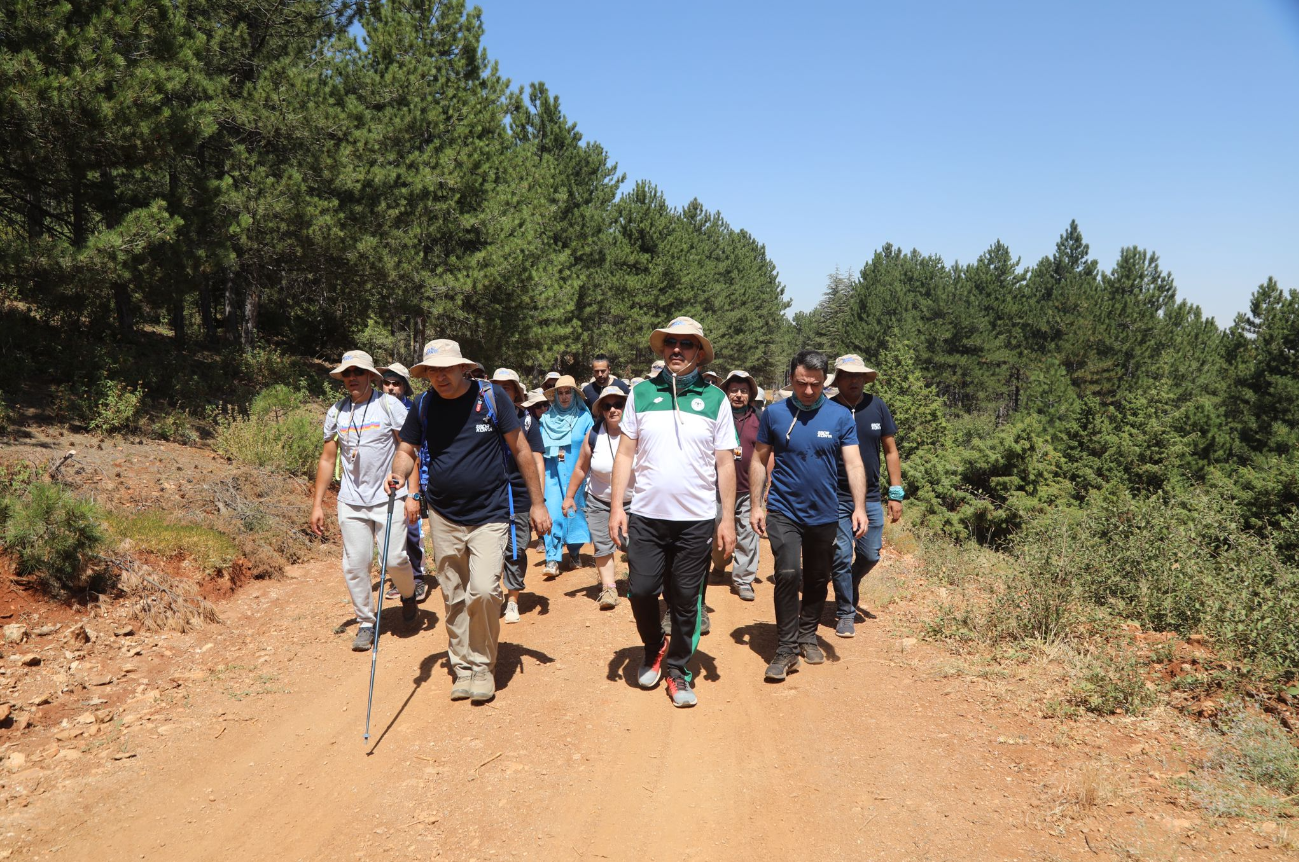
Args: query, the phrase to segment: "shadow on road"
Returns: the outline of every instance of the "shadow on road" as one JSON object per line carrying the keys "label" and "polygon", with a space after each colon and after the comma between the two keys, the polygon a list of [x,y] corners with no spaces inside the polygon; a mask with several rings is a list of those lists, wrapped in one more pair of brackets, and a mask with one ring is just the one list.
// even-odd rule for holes
{"label": "shadow on road", "polygon": [[378,736],[371,748],[367,751],[367,755],[373,754],[386,736],[389,731],[396,723],[420,687],[431,678],[431,674],[434,667],[448,656],[446,650],[427,656],[421,661],[417,675],[412,681],[413,685],[411,690],[388,724]]}
{"label": "shadow on road", "polygon": [[[615,652],[609,661],[606,679],[610,681],[624,680],[630,688],[639,688],[637,680],[637,672],[644,657],[644,648],[639,645],[621,649]],[[692,673],[697,680],[702,672],[702,678],[707,681],[717,681],[721,678],[714,658],[709,654],[697,649],[687,667],[695,667],[699,669]]]}
{"label": "shadow on road", "polygon": [[555,661],[553,657],[545,653],[507,641],[499,641],[495,676],[496,686],[498,691],[506,688],[516,673],[524,672],[523,656],[535,659],[540,664],[549,664]]}

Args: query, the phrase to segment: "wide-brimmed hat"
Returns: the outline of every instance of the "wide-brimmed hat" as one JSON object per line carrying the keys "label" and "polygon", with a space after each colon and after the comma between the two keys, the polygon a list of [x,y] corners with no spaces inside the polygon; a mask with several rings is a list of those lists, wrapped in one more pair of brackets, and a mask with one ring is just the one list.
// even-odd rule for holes
{"label": "wide-brimmed hat", "polygon": [[377,369],[383,378],[387,379],[389,375],[393,375],[401,379],[404,383],[407,393],[411,390],[410,372],[405,366],[399,363],[393,363],[387,366],[382,366]]}
{"label": "wide-brimmed hat", "polygon": [[464,357],[457,342],[449,339],[438,339],[429,342],[425,345],[421,362],[411,367],[409,371],[412,376],[421,378],[427,377],[428,371],[434,368],[450,368],[460,366],[471,367],[477,363]]}
{"label": "wide-brimmed hat", "polygon": [[652,363],[648,376],[651,378],[655,376],[665,368],[666,364],[664,360],[660,359]]}
{"label": "wide-brimmed hat", "polygon": [[702,326],[691,317],[682,316],[674,319],[665,327],[652,331],[650,338],[650,347],[659,357],[664,355],[664,339],[669,336],[678,337],[690,337],[699,341],[702,345],[697,362],[700,366],[710,364],[714,358],[714,351],[710,341],[704,336]]}
{"label": "wide-brimmed hat", "polygon": [[766,393],[765,389],[759,386],[757,389],[756,396],[750,400],[755,400],[761,402],[765,404],[766,400]]}
{"label": "wide-brimmed hat", "polygon": [[714,380],[720,382],[722,379],[720,375],[716,372],[712,370],[708,370],[703,372],[703,376]]}
{"label": "wide-brimmed hat", "polygon": [[381,380],[381,374],[374,366],[372,358],[368,353],[358,350],[351,350],[344,353],[338,366],[329,373],[331,377],[341,380],[343,370],[353,367],[359,368],[369,373],[372,383]]}
{"label": "wide-brimmed hat", "polygon": [[528,392],[521,406],[525,408],[529,408],[536,405],[549,402],[544,393],[539,389],[535,389]]}
{"label": "wide-brimmed hat", "polygon": [[558,380],[561,375],[556,371],[547,372],[540,387],[544,391],[548,391],[554,388],[554,381]]}
{"label": "wide-brimmed hat", "polygon": [[618,386],[611,384],[603,389],[597,399],[592,405],[591,411],[593,414],[600,415],[603,408],[602,406],[607,398],[616,397],[629,398],[628,393]]}
{"label": "wide-brimmed hat", "polygon": [[562,375],[555,380],[553,386],[543,391],[549,400],[554,400],[554,394],[557,389],[566,386],[574,389],[576,394],[577,386],[576,379],[569,375]]}
{"label": "wide-brimmed hat", "polygon": [[644,378],[640,377],[633,377],[628,383],[630,387],[634,388],[638,384],[644,382]]}
{"label": "wide-brimmed hat", "polygon": [[500,385],[504,387],[514,387],[510,398],[516,402],[526,397],[526,392],[517,373],[507,368],[498,368],[493,373],[490,379],[491,383]]}
{"label": "wide-brimmed hat", "polygon": [[[858,373],[866,375],[865,382],[869,383],[875,380],[878,375],[877,371],[868,367],[859,355],[847,354],[836,358],[834,365],[834,370],[836,374],[840,372]],[[827,381],[828,386],[831,381]]]}
{"label": "wide-brimmed hat", "polygon": [[732,380],[743,380],[747,385],[750,391],[750,402],[757,400],[761,391],[757,384],[755,379],[745,371],[737,369],[730,372],[723,382],[721,387],[724,391]]}

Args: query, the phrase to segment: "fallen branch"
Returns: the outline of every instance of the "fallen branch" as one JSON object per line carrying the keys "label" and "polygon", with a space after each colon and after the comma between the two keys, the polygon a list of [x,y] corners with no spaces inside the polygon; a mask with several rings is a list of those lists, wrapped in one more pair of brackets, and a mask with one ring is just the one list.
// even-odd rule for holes
{"label": "fallen branch", "polygon": [[499,758],[503,755],[503,751],[498,753],[479,764],[474,771],[476,777],[481,768]]}

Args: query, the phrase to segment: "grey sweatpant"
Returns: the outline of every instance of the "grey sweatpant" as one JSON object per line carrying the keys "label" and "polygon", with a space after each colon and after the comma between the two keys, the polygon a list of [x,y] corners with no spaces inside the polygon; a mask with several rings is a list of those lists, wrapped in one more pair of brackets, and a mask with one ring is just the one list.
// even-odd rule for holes
{"label": "grey sweatpant", "polygon": [[[362,625],[374,625],[375,611],[372,593],[371,570],[376,544],[382,543],[387,521],[387,503],[365,507],[339,502],[337,511],[343,546],[343,571],[353,603],[357,621]],[[394,508],[393,519],[388,542],[387,573],[403,596],[411,596],[414,592],[414,573],[405,549],[407,537],[403,500],[399,498]]]}
{"label": "grey sweatpant", "polygon": [[[755,580],[759,557],[759,537],[749,524],[750,512],[750,494],[737,494],[735,508],[736,541],[732,579],[734,585],[752,584]],[[722,570],[728,561],[717,548],[714,541],[712,553],[713,568]],[[719,500],[715,523],[719,525],[722,517],[721,501]]]}

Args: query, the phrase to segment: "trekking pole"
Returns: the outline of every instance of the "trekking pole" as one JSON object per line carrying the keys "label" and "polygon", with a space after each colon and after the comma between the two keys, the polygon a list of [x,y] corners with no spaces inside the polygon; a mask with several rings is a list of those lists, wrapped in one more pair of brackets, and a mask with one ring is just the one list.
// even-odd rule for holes
{"label": "trekking pole", "polygon": [[380,635],[381,618],[385,588],[388,551],[395,499],[395,488],[390,488],[381,558],[380,582],[374,630],[374,641],[372,647],[372,661],[367,702],[367,710],[365,724],[364,739],[368,744],[372,701]]}

